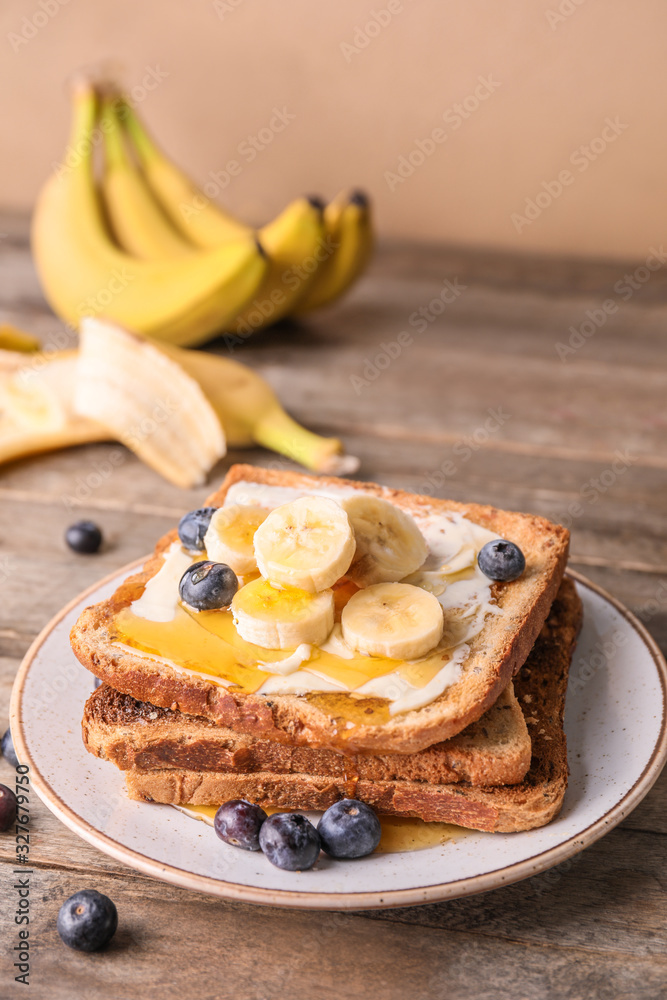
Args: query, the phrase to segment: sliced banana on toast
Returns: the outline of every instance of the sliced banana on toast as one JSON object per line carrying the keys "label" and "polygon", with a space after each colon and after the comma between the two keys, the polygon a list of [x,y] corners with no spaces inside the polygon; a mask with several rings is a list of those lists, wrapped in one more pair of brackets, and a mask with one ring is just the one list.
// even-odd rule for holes
{"label": "sliced banana on toast", "polygon": [[350,646],[363,654],[406,660],[416,659],[424,655],[436,646],[442,637],[444,623],[442,607],[435,596],[413,585],[393,582],[376,584],[359,591],[351,597],[342,612],[341,624],[344,641]]}
{"label": "sliced banana on toast", "polygon": [[257,529],[267,517],[268,511],[260,506],[233,504],[218,508],[212,517],[203,542],[208,558],[214,561],[227,564],[239,576],[247,576],[257,571],[257,564],[254,552],[254,536]]}
{"label": "sliced banana on toast", "polygon": [[274,588],[267,580],[257,579],[238,590],[232,601],[231,608],[235,625],[239,635],[246,641],[269,649],[294,649],[304,643],[317,645],[325,641],[333,627],[334,615],[333,591],[329,590],[313,593],[291,587],[283,589]]}
{"label": "sliced banana on toast", "polygon": [[328,589],[347,572],[355,551],[355,539],[346,513],[339,504],[329,498],[305,496],[272,510],[257,530],[254,537],[254,549],[257,566],[262,576],[277,586],[293,587],[312,593]]}
{"label": "sliced banana on toast", "polygon": [[393,582],[401,580],[418,569],[424,563],[428,552],[426,542],[413,518],[404,511],[382,498],[361,494],[342,499],[341,505],[347,514],[354,534],[356,546],[355,553],[347,575],[361,587],[383,582]]}

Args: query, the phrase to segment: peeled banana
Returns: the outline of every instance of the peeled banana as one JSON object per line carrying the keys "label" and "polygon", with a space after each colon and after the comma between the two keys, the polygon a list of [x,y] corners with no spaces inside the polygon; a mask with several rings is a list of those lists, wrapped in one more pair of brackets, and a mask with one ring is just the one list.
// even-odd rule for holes
{"label": "peeled banana", "polygon": [[114,437],[132,450],[148,465],[176,485],[186,488],[201,484],[214,463],[226,453],[225,434],[216,413],[196,380],[154,344],[136,335],[96,320],[85,319],[81,326],[77,379],[74,391],[74,403],[77,414],[93,419],[107,427]]}
{"label": "peeled banana", "polygon": [[253,541],[256,530],[267,517],[268,511],[258,506],[234,504],[218,508],[212,517],[204,539],[204,546],[208,558],[214,561],[226,564],[239,576],[247,576],[258,571],[254,552]]}
{"label": "peeled banana", "polygon": [[346,573],[355,550],[354,538],[347,515],[339,504],[328,498],[305,496],[274,509],[254,533],[254,550],[259,572],[274,585],[281,587],[294,587],[309,593],[315,593],[329,588]]}
{"label": "peeled banana", "polygon": [[346,574],[360,587],[383,582],[398,581],[416,571],[424,562],[427,556],[426,542],[413,518],[395,505],[379,497],[359,494],[354,496],[342,498],[341,504],[348,516],[354,535],[356,546],[352,563]]}
{"label": "peeled banana", "polygon": [[33,217],[32,238],[34,258],[46,297],[59,316],[76,327],[83,316],[101,314],[133,330],[175,344],[197,344],[230,325],[258,288],[267,270],[267,261],[252,233],[215,249],[180,258],[140,260],[115,247],[105,225],[93,176],[93,154],[97,101],[91,86],[85,81],[75,87],[73,95],[74,112],[69,154],[58,172],[53,174],[40,193]]}
{"label": "peeled banana", "polygon": [[333,628],[334,614],[334,598],[331,590],[313,593],[290,587],[280,589],[273,587],[267,580],[259,578],[238,590],[232,601],[231,609],[236,629],[243,639],[256,645],[273,649],[294,649],[302,644],[318,644],[324,642]]}
{"label": "peeled banana", "polygon": [[418,587],[401,583],[379,583],[360,590],[352,596],[343,609],[341,619],[342,634],[346,643],[362,654],[405,660],[417,659],[433,649],[441,639],[444,627],[443,610],[436,597]]}

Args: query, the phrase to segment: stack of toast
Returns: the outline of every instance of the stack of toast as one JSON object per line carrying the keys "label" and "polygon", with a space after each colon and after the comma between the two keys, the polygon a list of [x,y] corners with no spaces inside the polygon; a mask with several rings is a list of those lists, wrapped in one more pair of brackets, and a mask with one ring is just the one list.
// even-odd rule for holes
{"label": "stack of toast", "polygon": [[[316,646],[298,674],[307,681],[267,685],[242,678],[275,676],[259,649],[238,644],[233,678],[215,670],[215,642],[221,641],[207,618],[190,613],[186,641],[177,642],[164,587],[155,598],[167,564],[180,545],[175,530],[163,538],[141,572],[125,581],[110,599],[84,610],[72,632],[72,646],[79,660],[102,681],[84,705],[83,736],[87,750],[123,770],[131,799],[183,806],[215,806],[237,797],[276,809],[324,810],[338,799],[355,797],[370,804],[379,814],[450,823],[481,831],[508,832],[543,826],[559,812],[568,779],[563,714],[569,667],[583,613],[573,582],[564,576],[568,546],[568,531],[539,517],[415,495],[366,484],[235,465],[207,506],[252,503],[274,509],[296,496],[325,495],[335,498],[357,494],[380,497],[409,514],[424,533],[430,553],[430,571],[413,581],[439,595],[450,640],[441,658],[457,665],[443,691],[397,712],[387,698],[324,684],[309,691],[307,680],[318,667]],[[512,582],[489,582],[488,603],[462,610],[476,567],[449,544],[452,538],[504,538],[521,547],[526,570]],[[134,634],[126,624],[142,607],[152,620]],[[439,551],[445,561],[442,590],[437,589]],[[148,613],[139,600],[150,591],[155,607]],[[202,623],[200,648],[191,622]],[[248,650],[257,658],[248,667]]]}

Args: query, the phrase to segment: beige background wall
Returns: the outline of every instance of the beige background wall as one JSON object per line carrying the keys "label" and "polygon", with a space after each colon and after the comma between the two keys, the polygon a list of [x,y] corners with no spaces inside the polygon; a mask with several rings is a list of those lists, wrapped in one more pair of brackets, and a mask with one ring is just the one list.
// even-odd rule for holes
{"label": "beige background wall", "polygon": [[[4,0],[0,16],[0,130],[0,203],[27,209],[51,164],[63,153],[68,116],[64,79],[76,67],[112,60],[164,146],[203,183],[233,158],[243,167],[223,191],[224,175],[216,184],[225,203],[254,222],[270,216],[297,192],[321,192],[330,197],[349,183],[366,187],[376,198],[379,227],[386,234],[506,247],[641,258],[665,236],[667,160],[667,4],[660,0],[433,0],[189,0]],[[294,116],[280,132],[269,131],[276,107]],[[268,143],[252,158],[246,137],[259,134]],[[525,216],[527,198],[535,202],[532,222],[511,216]],[[401,182],[386,174],[409,173],[411,156],[414,171]],[[423,144],[436,128],[439,142]],[[568,184],[552,183],[567,170]]]}

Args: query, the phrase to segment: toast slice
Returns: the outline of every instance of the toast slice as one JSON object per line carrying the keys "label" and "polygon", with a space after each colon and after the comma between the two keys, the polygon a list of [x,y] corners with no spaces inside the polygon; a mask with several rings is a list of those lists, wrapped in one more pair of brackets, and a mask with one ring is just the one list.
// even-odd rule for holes
{"label": "toast slice", "polygon": [[296,774],[331,777],[346,786],[352,795],[357,780],[402,780],[424,781],[439,784],[463,781],[475,785],[500,785],[521,782],[529,768],[531,757],[531,743],[524,717],[511,683],[480,719],[452,738],[413,754],[357,755],[348,756],[332,750],[297,747],[235,733],[208,720],[140,702],[105,685],[95,690],[86,703],[82,725],[84,743],[89,752],[113,763],[122,770],[138,768],[146,771],[168,769],[210,772]]}
{"label": "toast slice", "polygon": [[[517,785],[481,787],[466,783],[435,784],[431,781],[358,778],[354,796],[372,805],[380,814],[421,818],[426,821],[446,822],[486,832],[515,832],[544,826],[559,813],[567,785],[568,770],[563,717],[569,668],[582,618],[582,605],[572,581],[565,578],[548,619],[514,685],[532,738],[532,761],[525,779]],[[323,810],[350,792],[341,777],[264,771],[248,773],[164,769],[148,770],[136,767],[125,773],[130,798],[176,805],[216,805],[238,796],[265,806],[288,809]]]}
{"label": "toast slice", "polygon": [[221,506],[231,488],[236,487],[235,502],[239,502],[239,492],[258,502],[252,488],[280,487],[301,492],[350,489],[388,500],[416,518],[466,519],[519,545],[526,557],[526,569],[518,581],[492,584],[492,598],[500,611],[488,616],[479,634],[471,640],[457,680],[427,705],[391,716],[385,699],[337,693],[260,694],[218,682],[210,677],[125,645],[117,645],[116,616],[141,596],[148,581],[157,573],[178,533],[173,531],[165,535],[141,572],[126,580],[110,599],[85,609],[71,632],[72,648],[81,663],[114,689],[159,707],[179,709],[186,714],[205,717],[234,731],[285,743],[340,750],[346,753],[413,753],[453,736],[480,717],[494,703],[527,656],[545,620],[562,579],[567,557],[569,532],[538,516],[502,511],[492,507],[424,497],[375,485],[239,465],[231,468],[221,488],[206,501],[209,506]]}

